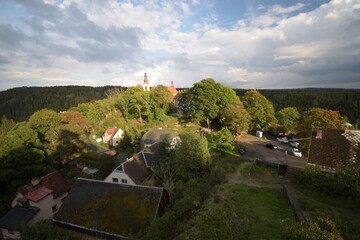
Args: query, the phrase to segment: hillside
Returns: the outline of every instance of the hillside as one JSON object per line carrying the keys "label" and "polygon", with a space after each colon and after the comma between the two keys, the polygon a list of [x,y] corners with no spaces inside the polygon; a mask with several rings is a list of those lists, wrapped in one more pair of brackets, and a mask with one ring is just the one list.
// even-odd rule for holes
{"label": "hillside", "polygon": [[[85,86],[56,86],[52,87],[24,87],[11,89],[0,92],[0,116],[4,115],[8,118],[14,119],[16,122],[27,120],[34,112],[44,108],[48,108],[57,111],[66,110],[79,104],[105,98],[109,92],[113,89],[123,90],[125,88],[118,86],[92,87]],[[347,116],[350,122],[354,123],[360,119],[360,89],[353,90],[347,89],[332,89],[310,88],[308,89],[265,89],[259,90],[266,98],[272,102],[276,111],[286,107],[295,107],[301,112],[312,107],[316,107],[339,111],[342,115]],[[241,96],[248,90],[242,89],[234,89],[238,96]]]}
{"label": "hillside", "polygon": [[78,104],[100,99],[105,98],[107,93],[115,88],[121,90],[124,88],[117,86],[94,87],[84,86],[55,86],[53,87],[27,87],[15,88],[0,92],[0,116],[4,115],[8,118],[14,119],[17,122],[26,120],[36,111],[46,108],[56,111],[62,111],[78,105]]}

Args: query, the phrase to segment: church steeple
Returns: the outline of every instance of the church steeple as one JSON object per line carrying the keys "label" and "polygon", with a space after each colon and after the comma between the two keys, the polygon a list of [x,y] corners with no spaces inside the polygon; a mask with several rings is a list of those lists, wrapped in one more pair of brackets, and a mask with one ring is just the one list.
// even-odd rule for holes
{"label": "church steeple", "polygon": [[144,76],[144,81],[142,85],[144,91],[150,91],[150,85],[147,77],[147,73],[145,71]]}
{"label": "church steeple", "polygon": [[144,83],[149,83],[149,82],[147,78],[147,73],[145,71],[144,76]]}

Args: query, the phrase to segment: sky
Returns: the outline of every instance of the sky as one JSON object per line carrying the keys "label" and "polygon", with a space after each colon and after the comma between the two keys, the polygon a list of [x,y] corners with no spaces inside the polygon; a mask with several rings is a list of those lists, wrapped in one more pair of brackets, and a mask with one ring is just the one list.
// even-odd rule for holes
{"label": "sky", "polygon": [[221,83],[232,88],[253,89],[278,89],[315,87],[332,88],[360,88],[360,0],[173,0],[124,0],[0,0],[0,91],[15,87],[73,85],[100,86],[112,85],[121,86],[134,86],[142,83],[145,71],[152,86],[161,84],[168,87],[173,80],[175,87],[189,87],[205,78],[212,78]]}

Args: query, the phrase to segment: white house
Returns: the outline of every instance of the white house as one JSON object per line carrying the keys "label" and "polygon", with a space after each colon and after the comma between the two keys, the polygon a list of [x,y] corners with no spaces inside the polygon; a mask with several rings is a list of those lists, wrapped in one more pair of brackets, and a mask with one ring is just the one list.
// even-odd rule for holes
{"label": "white house", "polygon": [[105,132],[102,138],[103,142],[112,146],[117,146],[120,142],[121,138],[122,140],[124,136],[124,132],[122,129],[114,127],[115,128],[108,128]]}

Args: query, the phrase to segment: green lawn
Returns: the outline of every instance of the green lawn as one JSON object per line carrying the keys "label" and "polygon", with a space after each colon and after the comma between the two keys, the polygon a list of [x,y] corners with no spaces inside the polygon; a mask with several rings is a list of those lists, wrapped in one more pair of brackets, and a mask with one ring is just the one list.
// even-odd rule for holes
{"label": "green lawn", "polygon": [[177,239],[281,239],[285,238],[282,229],[282,223],[286,220],[291,222],[295,222],[295,217],[292,209],[283,191],[269,189],[250,187],[239,184],[227,184],[219,187],[208,201],[204,208],[188,223],[189,230],[177,237]]}

